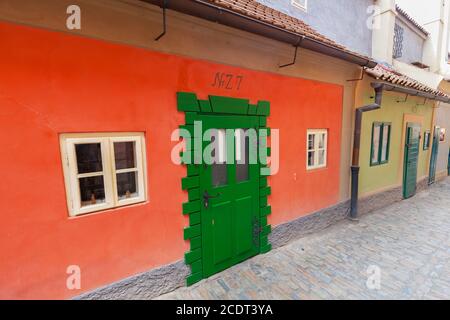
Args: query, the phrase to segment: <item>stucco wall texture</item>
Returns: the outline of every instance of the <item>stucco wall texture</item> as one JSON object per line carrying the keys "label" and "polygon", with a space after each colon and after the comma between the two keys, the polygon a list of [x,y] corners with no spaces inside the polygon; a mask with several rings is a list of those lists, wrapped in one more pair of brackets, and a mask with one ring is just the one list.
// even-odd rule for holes
{"label": "stucco wall texture", "polygon": [[442,128],[446,129],[445,141],[439,143],[439,150],[437,163],[436,170],[438,175],[443,175],[447,174],[449,162],[450,144],[450,104],[441,104],[439,108],[436,111],[436,125]]}
{"label": "stucco wall texture", "polygon": [[[310,25],[319,32],[355,51],[371,57],[372,49],[372,31],[368,26],[370,23],[370,19],[372,12],[373,0],[313,0],[307,1],[307,12],[292,5],[290,0],[256,0],[261,3],[298,18]],[[368,15],[361,15],[364,11]]]}
{"label": "stucco wall texture", "polygon": [[[183,228],[188,224],[182,213],[182,203],[187,201],[187,194],[181,190],[181,180],[186,174],[186,168],[172,163],[170,156],[175,143],[170,140],[172,131],[185,121],[176,108],[176,91],[196,92],[201,100],[213,95],[247,98],[253,103],[259,100],[269,100],[272,106],[268,126],[280,130],[280,171],[268,180],[273,189],[269,201],[273,210],[268,222],[274,226],[338,203],[340,194],[341,136],[343,88],[338,85],[256,71],[177,56],[14,24],[0,23],[0,37],[4,46],[0,53],[0,104],[0,142],[4,153],[0,160],[3,182],[0,186],[0,193],[4,195],[0,211],[5,222],[0,225],[0,233],[7,237],[0,244],[3,261],[0,267],[0,298],[64,298],[80,294],[66,288],[66,268],[70,265],[80,265],[84,291],[181,259],[189,244],[183,240]],[[58,134],[74,132],[119,132],[144,132],[146,137],[148,202],[73,218],[68,216]],[[306,132],[307,128],[328,128],[328,168],[306,171]],[[242,76],[243,80],[239,90],[214,87],[213,83],[217,72]]]}
{"label": "stucco wall texture", "polygon": [[[277,74],[331,83],[341,86],[343,90],[342,133],[340,183],[339,191],[341,201],[349,199],[349,188],[351,157],[351,148],[353,133],[353,115],[355,82],[346,81],[360,76],[360,66],[300,48],[298,54],[301,58],[296,64],[285,68],[279,68],[279,65],[291,62],[294,51],[291,45],[279,42],[197,18],[185,15],[169,10],[167,14],[167,27],[170,31],[159,41],[153,41],[162,32],[162,13],[159,7],[135,0],[114,1],[108,0],[77,0],[82,12],[82,30],[66,30],[66,8],[74,2],[70,0],[20,0],[1,0],[0,5],[0,20],[63,32],[147,49],[209,61]],[[42,8],[46,10],[42,15]]]}
{"label": "stucco wall texture", "polygon": [[[450,104],[441,103],[436,110],[435,123],[436,125],[446,129],[446,134],[445,141],[439,143],[439,150],[436,170],[438,175],[442,176],[448,174],[449,159],[450,147]],[[443,80],[440,86],[440,89],[447,93],[450,93],[450,82]]]}
{"label": "stucco wall texture", "polygon": [[[432,101],[423,105],[424,98],[410,97],[405,103],[405,94],[397,93],[384,92],[381,107],[380,109],[364,113],[363,117],[360,156],[360,181],[359,190],[362,196],[371,194],[402,185],[402,180],[404,157],[404,146],[406,127],[406,122],[414,122],[421,123],[422,138],[420,142],[418,166],[418,180],[428,175],[430,154],[431,150],[423,150],[423,138],[425,130],[431,130],[434,102]],[[386,164],[371,166],[370,161],[372,134],[372,126],[374,122],[388,122],[392,124],[391,129],[389,155],[389,160]],[[366,78],[360,85],[358,92],[357,105],[360,106],[373,103],[373,89],[370,88],[370,78]]]}
{"label": "stucco wall texture", "polygon": [[424,45],[425,40],[421,37],[407,25],[402,21],[400,19],[396,19],[396,23],[404,30],[403,35],[402,49],[402,53],[401,57],[397,57],[396,59],[405,63],[422,62]]}

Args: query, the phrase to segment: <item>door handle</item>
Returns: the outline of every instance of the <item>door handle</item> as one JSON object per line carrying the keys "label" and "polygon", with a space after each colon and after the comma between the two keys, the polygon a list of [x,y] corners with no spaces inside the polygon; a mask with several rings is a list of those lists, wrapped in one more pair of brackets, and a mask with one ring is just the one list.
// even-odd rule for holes
{"label": "door handle", "polygon": [[219,193],[216,195],[215,196],[209,195],[207,191],[205,189],[203,196],[204,207],[207,208],[208,208],[209,204],[209,200],[213,198],[217,198],[221,196],[223,194]]}

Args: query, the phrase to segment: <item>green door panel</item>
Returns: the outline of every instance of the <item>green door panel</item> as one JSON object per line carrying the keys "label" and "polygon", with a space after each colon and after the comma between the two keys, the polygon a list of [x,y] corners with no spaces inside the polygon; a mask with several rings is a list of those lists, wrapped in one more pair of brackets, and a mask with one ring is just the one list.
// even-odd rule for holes
{"label": "green door panel", "polygon": [[223,240],[229,238],[233,231],[233,210],[231,201],[223,201],[218,204],[212,205],[210,209],[211,213],[212,220],[211,231],[212,236],[213,258],[213,265],[219,265],[225,262],[233,257],[233,253],[232,242]]}
{"label": "green door panel", "polygon": [[432,184],[435,182],[437,161],[439,149],[439,139],[440,127],[436,126],[434,130],[432,148],[430,161],[429,180],[428,184]]}
{"label": "green door panel", "polygon": [[409,198],[415,195],[417,188],[417,173],[418,161],[420,145],[420,136],[421,128],[420,124],[408,123],[406,131],[405,148],[404,164],[403,193],[404,198]]}
{"label": "green door panel", "polygon": [[252,221],[254,214],[255,210],[253,206],[253,200],[252,196],[247,196],[242,198],[236,199],[236,217],[237,215],[236,224],[236,232],[237,240],[236,254],[239,255],[245,254],[252,250],[253,242],[253,225]]}
{"label": "green door panel", "polygon": [[[259,202],[260,167],[259,163],[249,164],[247,159],[245,164],[228,163],[205,165],[201,165],[199,170],[200,182],[202,241],[203,276],[207,277],[234,265],[259,253],[260,246],[259,235],[259,225],[260,221]],[[199,114],[194,121],[201,121],[203,133],[211,129],[218,130],[259,128],[259,117],[255,116],[223,115],[205,115]],[[230,139],[222,133],[227,147],[226,154],[236,148],[234,138]],[[203,150],[209,150],[210,141],[203,141]],[[247,145],[253,144],[249,139]],[[248,152],[244,151],[244,155],[248,155],[250,148]]]}

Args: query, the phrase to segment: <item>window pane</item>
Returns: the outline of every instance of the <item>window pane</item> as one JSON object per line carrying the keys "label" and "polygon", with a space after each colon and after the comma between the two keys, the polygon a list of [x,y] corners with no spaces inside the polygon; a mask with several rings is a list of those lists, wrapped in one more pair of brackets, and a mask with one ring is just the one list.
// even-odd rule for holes
{"label": "window pane", "polygon": [[430,145],[430,132],[425,132],[424,137],[424,149],[428,149]]}
{"label": "window pane", "polygon": [[138,191],[136,172],[128,172],[126,173],[120,173],[116,175],[117,179],[117,188],[118,196],[119,200],[122,200],[130,198],[137,197],[139,192]]}
{"label": "window pane", "polygon": [[319,148],[322,149],[325,147],[325,134],[323,133],[321,134],[319,134]]}
{"label": "window pane", "polygon": [[114,142],[114,151],[116,170],[131,168],[136,168],[135,155],[135,142],[134,141],[130,142]]}
{"label": "window pane", "polygon": [[212,167],[212,185],[215,187],[226,185],[228,181],[227,176],[227,165],[225,164],[213,164]]}
{"label": "window pane", "polygon": [[212,173],[212,186],[217,187],[222,186],[227,184],[228,180],[227,174],[226,153],[226,145],[227,147],[226,139],[225,130],[222,129],[213,131],[210,142],[214,144],[214,148],[211,154],[213,158],[213,164],[211,165]]}
{"label": "window pane", "polygon": [[309,134],[308,137],[308,150],[314,150],[315,146],[315,135],[313,134]]}
{"label": "window pane", "polygon": [[103,176],[96,176],[94,177],[80,178],[79,180],[81,203],[81,207],[85,206],[97,204],[105,202],[105,196],[104,181]]}
{"label": "window pane", "polygon": [[93,143],[89,144],[75,144],[75,149],[77,162],[78,174],[97,172],[101,172],[103,170],[102,166],[101,144],[99,143]]}
{"label": "window pane", "polygon": [[236,154],[236,181],[239,182],[247,181],[249,178],[249,138],[246,134],[247,130],[239,129],[235,131]]}
{"label": "window pane", "polygon": [[318,153],[319,157],[318,161],[318,165],[321,166],[325,165],[325,150],[320,150]]}
{"label": "window pane", "polygon": [[380,127],[379,125],[375,125],[373,131],[372,152],[372,163],[378,163],[378,159],[380,142],[380,131],[381,133]]}
{"label": "window pane", "polygon": [[383,128],[383,138],[381,154],[381,162],[384,162],[388,160],[387,158],[388,154],[388,146],[390,126],[389,125],[385,125]]}
{"label": "window pane", "polygon": [[308,151],[308,165],[309,167],[314,166],[315,162],[314,157],[315,159],[315,153],[314,151],[310,151],[309,153]]}
{"label": "window pane", "polygon": [[216,163],[221,164],[226,162],[227,158],[227,149],[226,151],[227,146],[226,133],[225,129],[220,129],[218,130],[213,130],[211,134],[211,144],[213,145],[213,149],[211,153],[211,154],[213,158],[213,162]]}

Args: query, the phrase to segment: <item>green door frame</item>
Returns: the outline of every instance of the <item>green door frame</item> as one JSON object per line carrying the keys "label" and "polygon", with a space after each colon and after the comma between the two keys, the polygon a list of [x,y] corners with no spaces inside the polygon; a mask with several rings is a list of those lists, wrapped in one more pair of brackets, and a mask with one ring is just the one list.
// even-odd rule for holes
{"label": "green door frame", "polygon": [[406,127],[405,142],[404,161],[403,184],[403,197],[406,199],[411,197],[415,195],[417,188],[417,171],[419,155],[420,145],[420,137],[421,125],[417,123],[412,123],[408,122]]}
{"label": "green door frame", "polygon": [[439,126],[435,126],[433,136],[432,148],[431,153],[430,162],[429,175],[429,179],[428,184],[430,185],[434,183],[435,183],[437,162],[439,149],[440,137],[440,128]]}
{"label": "green door frame", "polygon": [[[201,184],[201,170],[199,165],[185,159],[195,159],[196,142],[194,136],[194,121],[202,116],[228,116],[232,115],[241,117],[248,116],[255,118],[260,130],[264,129],[258,138],[258,147],[267,146],[267,138],[270,134],[270,128],[267,128],[267,118],[270,114],[270,103],[266,101],[260,101],[256,104],[250,104],[248,99],[241,99],[217,96],[209,96],[208,100],[199,100],[195,93],[183,92],[177,92],[177,106],[179,111],[185,112],[185,125],[181,125],[179,129],[185,129],[190,132],[191,140],[189,145],[194,147],[181,153],[182,162],[187,168],[187,177],[182,179],[182,189],[188,192],[188,202],[183,204],[183,214],[189,215],[189,227],[184,228],[184,240],[190,240],[190,251],[185,253],[185,263],[191,266],[191,273],[186,279],[187,286],[191,285],[207,277],[211,273],[204,269],[204,249],[203,232],[206,230],[203,225],[202,209],[203,201],[200,188]],[[271,250],[268,238],[272,228],[267,221],[267,217],[271,212],[271,208],[268,204],[267,198],[271,193],[271,189],[268,185],[267,176],[270,171],[267,166],[267,160],[259,158],[260,163],[258,171],[260,175],[258,179],[259,205],[259,225],[256,229],[259,234],[259,253],[265,253]],[[270,156],[270,148],[267,148],[267,156]]]}

